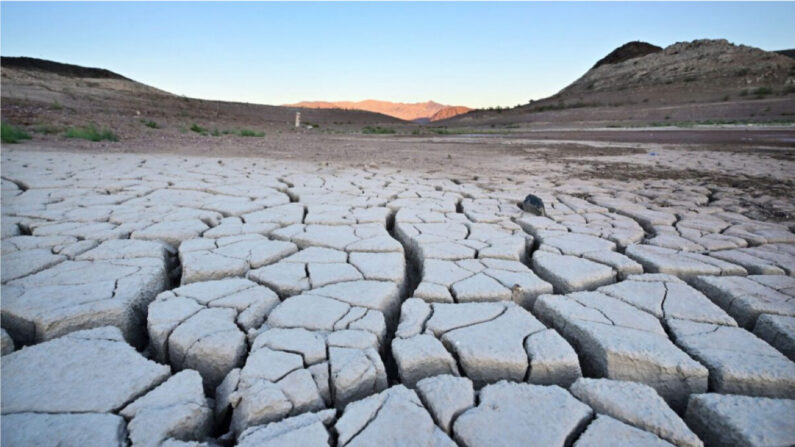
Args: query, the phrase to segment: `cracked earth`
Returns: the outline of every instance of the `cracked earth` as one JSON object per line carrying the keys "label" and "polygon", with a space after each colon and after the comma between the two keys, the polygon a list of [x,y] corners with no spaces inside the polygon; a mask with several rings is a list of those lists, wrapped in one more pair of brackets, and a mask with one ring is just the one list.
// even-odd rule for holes
{"label": "cracked earth", "polygon": [[[2,444],[10,446],[431,446],[782,446],[795,444],[795,225],[759,219],[759,209],[775,205],[779,214],[792,214],[793,200],[741,197],[733,187],[687,180],[574,178],[559,166],[507,180],[498,176],[461,176],[443,172],[250,158],[3,151],[2,164]],[[529,192],[544,199],[547,216],[530,215],[518,206]]]}

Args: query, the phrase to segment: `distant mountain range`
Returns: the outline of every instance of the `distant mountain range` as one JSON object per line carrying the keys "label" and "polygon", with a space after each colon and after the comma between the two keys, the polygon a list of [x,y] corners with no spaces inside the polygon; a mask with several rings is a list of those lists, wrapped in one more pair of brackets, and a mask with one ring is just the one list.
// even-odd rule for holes
{"label": "distant mountain range", "polygon": [[332,109],[361,110],[379,113],[404,120],[425,123],[449,118],[466,113],[472,109],[462,106],[450,106],[430,101],[422,103],[402,103],[374,100],[366,100],[358,102],[344,101],[304,101],[284,106],[320,109]]}

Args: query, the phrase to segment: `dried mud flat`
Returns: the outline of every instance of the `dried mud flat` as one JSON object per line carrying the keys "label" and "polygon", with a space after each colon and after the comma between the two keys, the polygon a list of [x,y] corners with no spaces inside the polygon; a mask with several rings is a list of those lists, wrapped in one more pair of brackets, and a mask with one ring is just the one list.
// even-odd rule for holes
{"label": "dried mud flat", "polygon": [[[791,149],[776,144],[749,151],[652,143],[636,144],[466,136],[443,138],[363,138],[292,135],[247,146],[199,147],[186,144],[168,150],[147,141],[98,146],[22,146],[2,153],[2,441],[3,445],[266,446],[612,446],[791,445],[795,443],[795,248]],[[525,213],[517,205],[531,191],[545,200],[547,217]]]}

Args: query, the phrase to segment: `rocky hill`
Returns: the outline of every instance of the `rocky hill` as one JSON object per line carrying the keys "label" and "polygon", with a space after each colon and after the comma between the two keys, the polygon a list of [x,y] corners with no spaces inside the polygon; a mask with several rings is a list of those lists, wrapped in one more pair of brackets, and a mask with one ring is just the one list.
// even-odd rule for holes
{"label": "rocky hill", "polygon": [[683,42],[672,45],[663,50],[613,63],[598,64],[573,83],[552,98],[565,100],[596,101],[603,96],[619,94],[627,99],[638,95],[665,94],[667,102],[676,102],[739,93],[744,89],[761,87],[779,91],[795,83],[795,61],[786,56],[743,45],[735,45],[725,40],[698,40],[691,42]]}
{"label": "rocky hill", "polygon": [[621,46],[596,63],[592,69],[553,96],[511,109],[479,110],[444,121],[446,125],[516,124],[529,123],[591,122],[600,125],[623,125],[630,121],[652,123],[663,121],[774,121],[792,120],[795,115],[795,60],[786,55],[743,45],[736,45],[724,40],[698,40],[673,44],[663,49],[643,42],[632,42]]}
{"label": "rocky hill", "polygon": [[430,101],[419,103],[403,103],[374,100],[365,100],[356,102],[348,101],[307,101],[286,105],[290,107],[297,107],[317,109],[329,109],[362,110],[379,113],[408,121],[427,122],[449,118],[472,110],[462,106],[450,106]]}

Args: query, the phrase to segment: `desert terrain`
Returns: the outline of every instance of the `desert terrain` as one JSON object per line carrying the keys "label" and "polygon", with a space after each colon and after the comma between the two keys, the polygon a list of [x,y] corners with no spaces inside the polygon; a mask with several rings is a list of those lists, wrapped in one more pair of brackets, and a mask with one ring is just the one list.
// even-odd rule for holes
{"label": "desert terrain", "polygon": [[[76,445],[197,447],[224,446],[709,446],[779,446],[795,444],[795,130],[794,61],[786,56],[717,41],[697,41],[663,49],[634,44],[617,52],[553,98],[507,110],[476,110],[439,121],[420,123],[360,110],[268,106],[183,98],[102,70],[3,58],[2,69],[2,120],[29,137],[2,146],[2,359],[2,444],[12,446]],[[543,212],[521,205],[529,193],[543,200]],[[702,78],[718,73],[728,79],[713,89]]]}

